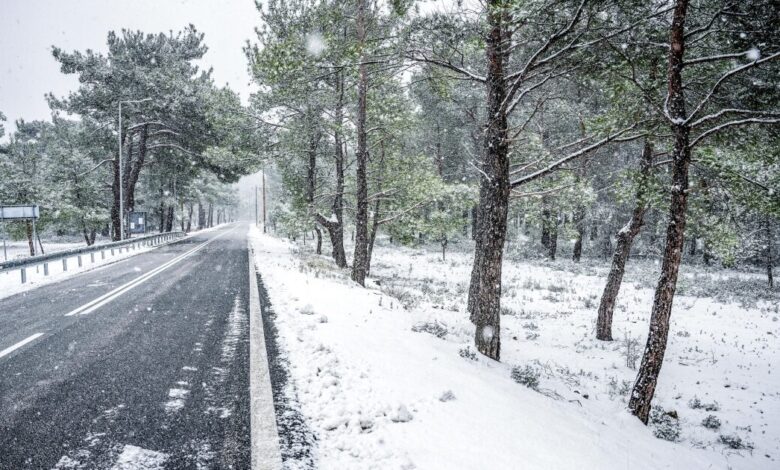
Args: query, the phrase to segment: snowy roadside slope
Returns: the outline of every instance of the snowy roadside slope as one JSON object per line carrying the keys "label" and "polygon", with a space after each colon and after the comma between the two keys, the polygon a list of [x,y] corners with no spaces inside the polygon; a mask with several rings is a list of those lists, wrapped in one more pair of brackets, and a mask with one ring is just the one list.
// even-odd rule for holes
{"label": "snowy roadside slope", "polygon": [[[576,403],[552,399],[510,380],[510,365],[483,360],[471,361],[458,355],[464,344],[410,331],[419,318],[415,312],[402,309],[398,301],[376,289],[361,289],[328,269],[327,259],[299,260],[291,244],[263,235],[253,228],[250,234],[258,267],[276,312],[281,345],[286,351],[302,411],[319,439],[317,456],[320,469],[416,468],[421,469],[595,469],[726,468],[724,455],[656,439],[645,427],[621,409],[599,419],[582,412]],[[466,320],[458,327],[466,329]]]}

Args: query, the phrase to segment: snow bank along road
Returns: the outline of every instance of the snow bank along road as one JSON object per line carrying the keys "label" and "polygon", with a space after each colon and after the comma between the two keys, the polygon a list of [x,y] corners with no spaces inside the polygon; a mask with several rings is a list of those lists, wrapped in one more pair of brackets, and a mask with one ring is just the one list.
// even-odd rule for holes
{"label": "snow bank along road", "polygon": [[[0,469],[53,468],[57,469],[250,468],[252,429],[269,429],[250,421],[250,277],[245,226],[232,225],[136,256],[107,267],[0,300]],[[254,388],[252,409],[273,410],[273,406],[257,406]],[[255,444],[256,449],[274,448]]]}

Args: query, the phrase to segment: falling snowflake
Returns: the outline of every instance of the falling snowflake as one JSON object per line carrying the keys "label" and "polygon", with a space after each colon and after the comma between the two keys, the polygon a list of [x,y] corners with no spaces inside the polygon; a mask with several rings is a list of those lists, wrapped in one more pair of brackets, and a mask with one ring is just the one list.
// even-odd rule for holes
{"label": "falling snowflake", "polygon": [[314,56],[318,56],[322,54],[326,47],[325,41],[322,35],[318,32],[314,32],[307,35],[306,40],[306,49],[308,53]]}

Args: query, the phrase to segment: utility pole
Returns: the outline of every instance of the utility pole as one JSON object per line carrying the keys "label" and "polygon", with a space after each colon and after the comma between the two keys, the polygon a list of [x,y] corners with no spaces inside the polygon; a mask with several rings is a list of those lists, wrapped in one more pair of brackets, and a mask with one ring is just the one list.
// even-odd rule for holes
{"label": "utility pole", "polygon": [[262,200],[263,222],[263,233],[267,233],[266,224],[266,190],[265,173],[263,167],[262,174]]}
{"label": "utility pole", "polygon": [[258,188],[256,184],[254,188],[255,204],[255,224],[257,227],[258,223]]}

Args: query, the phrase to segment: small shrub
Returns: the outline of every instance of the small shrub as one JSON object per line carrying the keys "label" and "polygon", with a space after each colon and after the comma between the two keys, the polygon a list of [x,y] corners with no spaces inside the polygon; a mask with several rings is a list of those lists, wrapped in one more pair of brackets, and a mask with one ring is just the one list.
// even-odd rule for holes
{"label": "small shrub", "polygon": [[446,390],[439,398],[440,402],[445,402],[455,400],[455,396],[451,390]]}
{"label": "small shrub", "polygon": [[696,396],[688,402],[688,406],[692,409],[702,409],[706,411],[711,412],[719,411],[719,405],[717,402],[707,403],[703,402]]}
{"label": "small shrub", "polygon": [[556,293],[562,293],[568,291],[567,287],[563,285],[560,285],[550,284],[547,289],[551,292]]}
{"label": "small shrub", "polygon": [[470,349],[471,348],[467,346],[466,348],[461,348],[459,351],[459,356],[466,359],[473,361],[477,361],[477,356],[475,352]]}
{"label": "small shrub", "polygon": [[521,326],[525,329],[533,331],[536,331],[540,328],[533,322],[528,322],[524,324]]}
{"label": "small shrub", "polygon": [[593,297],[587,297],[583,299],[583,304],[584,308],[588,309],[592,309],[596,307],[595,298]]}
{"label": "small shrub", "polygon": [[701,422],[702,426],[708,429],[715,430],[719,429],[721,425],[721,421],[714,415],[709,415]]}
{"label": "small shrub", "polygon": [[529,388],[536,390],[539,387],[540,371],[531,366],[526,365],[525,367],[516,366],[511,369],[511,378],[516,382]]}
{"label": "small shrub", "polygon": [[746,449],[753,450],[753,445],[747,441],[743,441],[743,439],[735,434],[727,435],[721,434],[719,437],[719,442],[725,445],[731,449],[739,450]]}
{"label": "small shrub", "polygon": [[625,359],[625,363],[628,368],[632,370],[636,370],[636,363],[640,356],[639,351],[639,343],[637,338],[632,336],[625,330],[623,340],[621,344],[621,352]]}
{"label": "small shrub", "polygon": [[510,307],[501,305],[500,309],[500,313],[501,315],[510,316],[516,316],[517,312],[513,309]]}
{"label": "small shrub", "polygon": [[434,322],[421,322],[416,324],[412,326],[411,330],[414,332],[423,332],[428,333],[438,338],[443,339],[447,335],[448,331],[446,327],[435,320]]}
{"label": "small shrub", "polygon": [[525,339],[531,341],[535,340],[539,338],[539,334],[534,332],[530,332],[526,333]]}
{"label": "small shrub", "polygon": [[655,406],[651,410],[649,419],[652,427],[654,436],[660,439],[675,442],[679,440],[681,431],[680,424],[676,412],[672,411],[665,411],[660,407]]}

